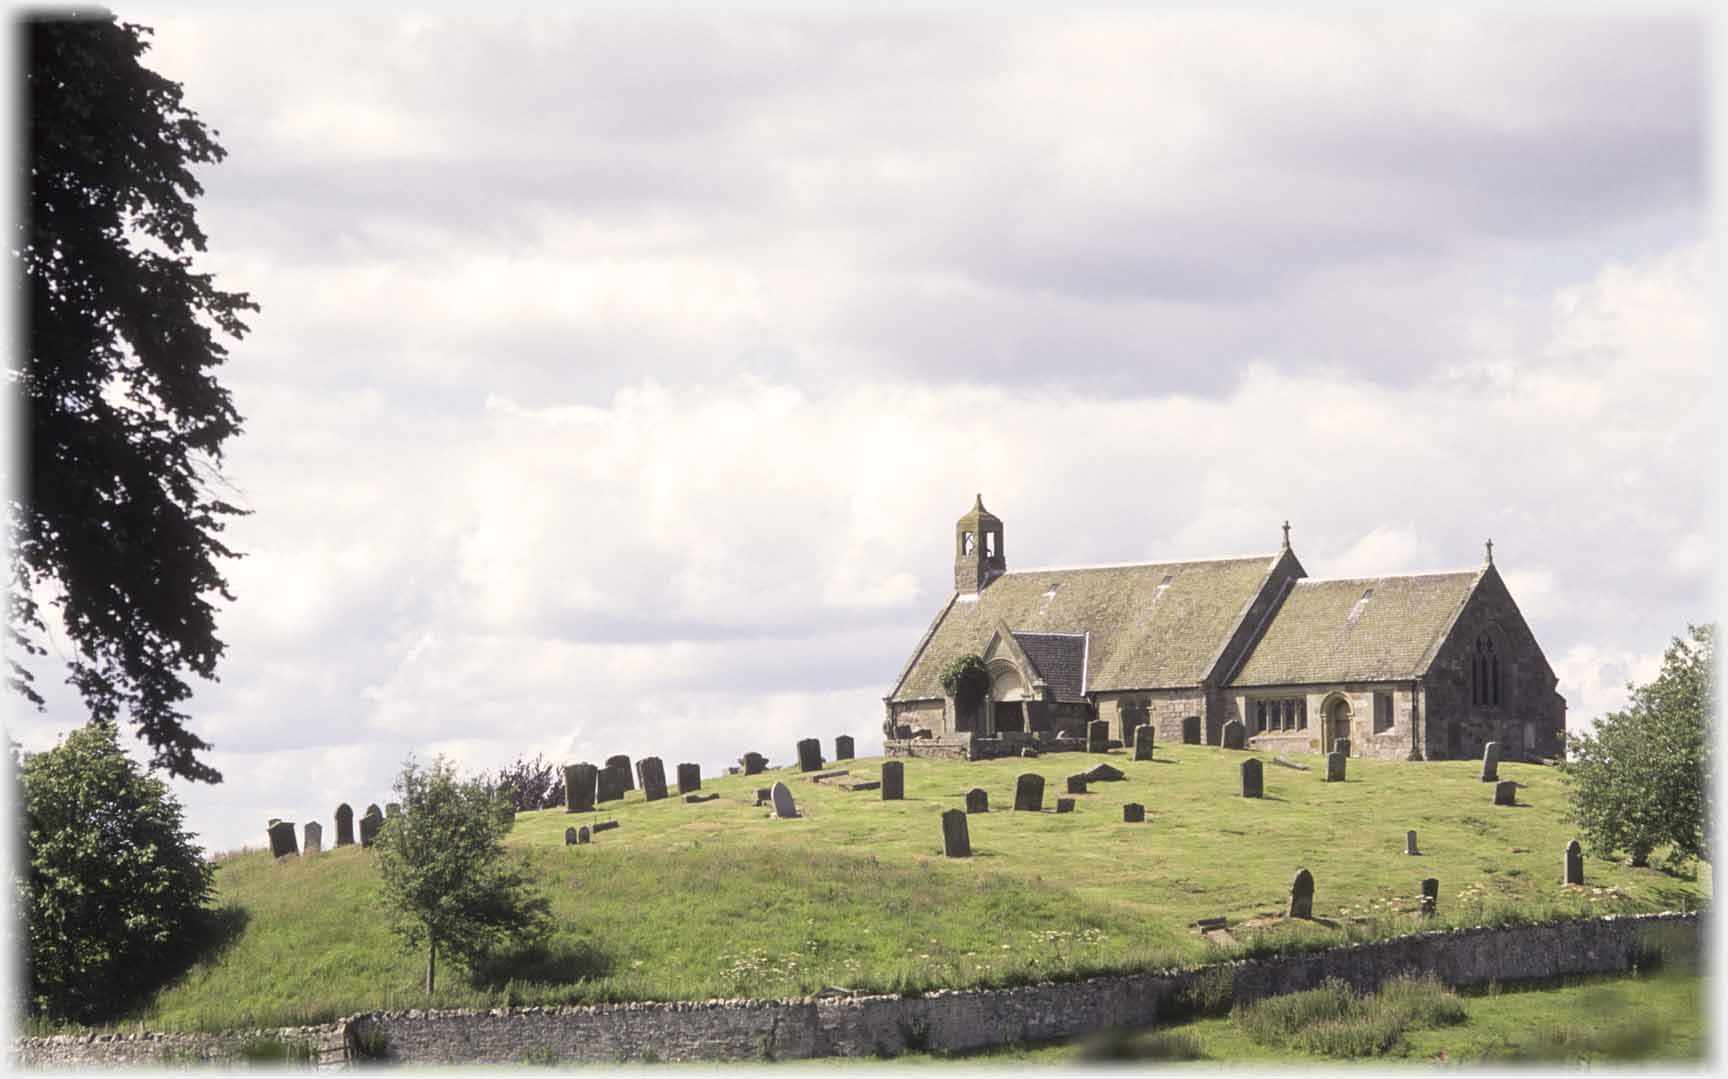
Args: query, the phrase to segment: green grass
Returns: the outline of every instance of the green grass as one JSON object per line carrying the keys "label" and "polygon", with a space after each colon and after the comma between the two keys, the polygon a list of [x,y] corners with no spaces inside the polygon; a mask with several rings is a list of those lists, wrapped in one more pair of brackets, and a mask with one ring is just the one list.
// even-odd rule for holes
{"label": "green grass", "polygon": [[[863,991],[917,991],[945,986],[1000,985],[1306,948],[1436,926],[1699,906],[1707,897],[1707,873],[1692,881],[1590,859],[1584,889],[1558,885],[1569,828],[1559,775],[1539,765],[1502,764],[1502,776],[1521,783],[1518,807],[1496,807],[1473,762],[1351,762],[1349,783],[1322,784],[1323,757],[1300,757],[1314,772],[1267,766],[1265,800],[1238,797],[1238,754],[1207,747],[1161,746],[1155,763],[1108,757],[1129,779],[1093,787],[1071,815],[1011,813],[1015,776],[1029,770],[1045,774],[1050,807],[1066,776],[1104,759],[1082,753],[989,762],[906,761],[906,801],[807,782],[791,771],[704,780],[718,801],[644,803],[639,791],[591,816],[551,811],[521,814],[509,841],[551,903],[558,930],[540,953],[504,957],[469,973],[447,965],[437,998],[420,992],[423,958],[404,951],[390,931],[371,854],[354,846],[276,865],[261,851],[221,859],[217,895],[243,924],[229,942],[127,1020],[157,1029],[213,1029],[310,1023],[377,1008],[794,996],[834,986]],[[988,790],[992,812],[969,818],[974,858],[941,858],[940,815],[975,785]],[[1314,923],[1276,923],[1298,867],[1315,874]],[[791,785],[804,817],[780,822],[752,805],[754,789],[780,779]],[[1220,948],[1188,928],[1197,917],[1228,916],[1239,945]],[[564,828],[611,817],[622,823],[587,846],[564,847]],[[1414,917],[1420,879],[1440,878],[1440,917],[1424,924]],[[1146,804],[1148,824],[1122,824],[1122,802]],[[880,760],[849,761],[854,778],[876,778]],[[1418,829],[1421,857],[1402,854],[1407,828]]]}

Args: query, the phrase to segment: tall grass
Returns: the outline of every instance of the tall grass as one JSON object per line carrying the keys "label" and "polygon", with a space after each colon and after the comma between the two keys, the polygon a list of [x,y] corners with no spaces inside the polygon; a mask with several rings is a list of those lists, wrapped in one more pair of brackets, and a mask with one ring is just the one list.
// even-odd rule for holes
{"label": "tall grass", "polygon": [[1233,1019],[1252,1040],[1269,1047],[1284,1048],[1330,1057],[1352,1058],[1385,1054],[1399,1044],[1407,1031],[1452,1025],[1463,1022],[1467,1014],[1462,1001],[1430,974],[1419,978],[1400,977],[1387,982],[1377,993],[1362,995],[1340,980],[1330,979],[1319,988],[1238,1006],[1233,1012]]}

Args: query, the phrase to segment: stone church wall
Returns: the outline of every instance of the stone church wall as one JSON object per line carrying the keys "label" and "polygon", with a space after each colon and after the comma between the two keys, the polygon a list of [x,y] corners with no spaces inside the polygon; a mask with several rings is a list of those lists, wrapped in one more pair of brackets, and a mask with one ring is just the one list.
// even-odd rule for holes
{"label": "stone church wall", "polygon": [[1125,730],[1139,723],[1151,722],[1155,731],[1155,742],[1163,744],[1181,744],[1184,740],[1184,721],[1192,717],[1202,717],[1205,713],[1205,694],[1198,687],[1190,689],[1175,689],[1105,692],[1096,693],[1097,717],[1110,723],[1110,737],[1131,745],[1131,736]]}
{"label": "stone church wall", "polygon": [[[1325,736],[1325,708],[1341,696],[1350,704],[1351,718],[1349,734],[1352,756],[1392,760],[1410,759],[1413,741],[1412,722],[1414,709],[1419,702],[1410,682],[1362,682],[1315,686],[1233,687],[1224,694],[1225,717],[1242,721],[1249,734],[1249,747],[1264,752],[1327,753],[1331,747]],[[1257,721],[1254,704],[1257,700],[1300,698],[1306,703],[1307,727],[1288,731],[1259,733],[1255,729]],[[1391,695],[1391,725],[1376,730],[1375,694]]]}

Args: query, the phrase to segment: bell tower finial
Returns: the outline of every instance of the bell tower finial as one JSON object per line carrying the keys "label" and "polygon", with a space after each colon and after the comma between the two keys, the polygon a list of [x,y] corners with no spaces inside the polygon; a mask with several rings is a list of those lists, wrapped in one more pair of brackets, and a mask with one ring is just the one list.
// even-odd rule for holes
{"label": "bell tower finial", "polygon": [[1485,541],[1485,565],[1493,566],[1493,540],[1490,538]]}
{"label": "bell tower finial", "polygon": [[1282,526],[1283,539],[1282,540],[1282,550],[1290,550],[1290,524],[1287,519]]}

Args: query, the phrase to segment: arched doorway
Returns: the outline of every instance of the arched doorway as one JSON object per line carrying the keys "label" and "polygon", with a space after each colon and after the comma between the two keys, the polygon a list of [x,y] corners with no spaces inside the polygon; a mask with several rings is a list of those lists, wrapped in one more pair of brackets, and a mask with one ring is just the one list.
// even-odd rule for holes
{"label": "arched doorway", "polygon": [[1323,753],[1330,752],[1337,739],[1350,739],[1353,714],[1353,710],[1347,697],[1341,694],[1333,694],[1324,702],[1322,712],[1322,743],[1320,748]]}
{"label": "arched doorway", "polygon": [[1016,667],[1007,663],[991,663],[989,669],[991,677],[990,699],[986,706],[988,717],[985,733],[993,735],[1002,732],[1022,732],[1028,729],[1024,702],[1031,697],[1024,678]]}

